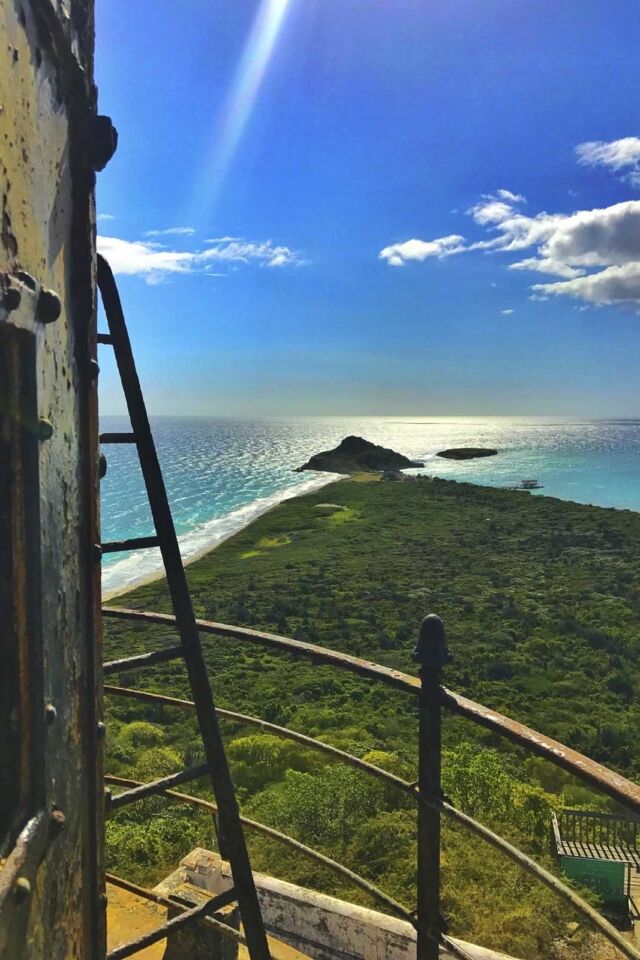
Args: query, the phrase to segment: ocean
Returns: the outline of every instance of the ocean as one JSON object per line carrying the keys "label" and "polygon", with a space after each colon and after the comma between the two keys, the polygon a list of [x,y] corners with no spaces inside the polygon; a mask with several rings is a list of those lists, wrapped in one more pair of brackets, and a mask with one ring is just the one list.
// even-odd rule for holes
{"label": "ocean", "polygon": [[[585,420],[552,418],[454,417],[314,417],[259,419],[208,418],[152,418],[152,427],[185,562],[219,543],[282,499],[319,488],[336,477],[293,470],[319,451],[331,448],[352,433],[426,463],[423,471],[409,471],[494,486],[514,485],[524,478],[539,480],[543,489],[522,496],[547,495],[576,502],[640,511],[640,419]],[[101,484],[102,539],[106,541],[153,534],[153,527],[135,446],[107,446],[108,472]],[[111,555],[103,557],[103,590],[108,593],[133,585],[162,568],[158,549]],[[485,446],[499,449],[496,457],[460,462],[438,459],[437,451],[456,446]],[[102,431],[129,431],[128,417],[101,417]]]}

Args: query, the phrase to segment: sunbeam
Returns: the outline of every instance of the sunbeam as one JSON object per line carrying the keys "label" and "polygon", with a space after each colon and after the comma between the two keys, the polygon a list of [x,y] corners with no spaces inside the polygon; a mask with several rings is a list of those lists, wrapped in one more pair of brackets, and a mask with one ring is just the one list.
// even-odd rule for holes
{"label": "sunbeam", "polygon": [[261,0],[259,7],[228,93],[216,124],[214,138],[209,148],[194,203],[194,209],[209,213],[214,205],[252,112],[280,33],[293,0]]}

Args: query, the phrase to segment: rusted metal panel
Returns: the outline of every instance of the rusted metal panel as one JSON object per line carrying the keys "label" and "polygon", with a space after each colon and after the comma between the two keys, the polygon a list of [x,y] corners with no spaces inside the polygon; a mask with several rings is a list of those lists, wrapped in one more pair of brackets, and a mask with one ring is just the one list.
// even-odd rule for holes
{"label": "rusted metal panel", "polygon": [[[12,464],[26,470],[24,489],[37,532],[21,523],[18,497],[0,504],[14,530],[11,564],[15,588],[10,595],[0,590],[0,638],[20,659],[24,689],[20,693],[21,728],[18,736],[30,758],[21,762],[21,775],[26,776],[18,837],[11,830],[3,838],[7,860],[0,872],[0,888],[6,893],[0,912],[0,956],[27,960],[98,960],[104,953],[103,904],[99,903],[102,847],[101,764],[96,732],[100,703],[99,584],[91,550],[98,530],[96,386],[90,364],[95,355],[95,221],[93,196],[95,160],[91,132],[96,127],[92,76],[93,0],[65,0],[54,5],[50,0],[0,0],[0,325],[0,347],[5,363],[18,346],[32,373],[31,395],[33,410],[17,425],[9,411],[2,438],[11,448]],[[20,459],[16,429],[31,437],[35,463]]]}

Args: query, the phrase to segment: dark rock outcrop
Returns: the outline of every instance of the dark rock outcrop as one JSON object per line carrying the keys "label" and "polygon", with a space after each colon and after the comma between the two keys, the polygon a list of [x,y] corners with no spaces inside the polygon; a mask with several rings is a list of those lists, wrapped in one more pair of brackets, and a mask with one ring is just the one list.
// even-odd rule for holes
{"label": "dark rock outcrop", "polygon": [[462,448],[453,448],[438,453],[437,456],[443,458],[455,460],[464,460],[476,458],[487,457],[497,455],[498,450],[491,448],[482,448],[464,447]]}
{"label": "dark rock outcrop", "polygon": [[350,474],[362,472],[374,472],[403,469],[409,467],[421,467],[425,465],[421,462],[413,461],[399,453],[372,443],[362,438],[354,436],[348,436],[334,450],[322,452],[311,457],[307,463],[297,469],[297,472],[308,470],[313,470],[345,474]]}

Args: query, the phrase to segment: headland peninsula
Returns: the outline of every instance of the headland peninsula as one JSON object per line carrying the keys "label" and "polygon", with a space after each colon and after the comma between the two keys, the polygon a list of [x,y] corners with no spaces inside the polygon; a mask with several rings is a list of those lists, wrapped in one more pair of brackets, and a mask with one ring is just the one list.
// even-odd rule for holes
{"label": "headland peninsula", "polygon": [[[640,570],[637,563],[640,515],[426,477],[402,484],[382,483],[375,474],[361,474],[280,504],[187,568],[197,617],[258,628],[339,649],[415,674],[411,655],[422,616],[433,611],[444,619],[454,660],[446,671],[446,686],[531,725],[631,777],[638,776]],[[299,745],[225,719],[223,731],[242,810],[349,865],[409,906],[414,895],[415,811],[404,796]],[[202,640],[218,706],[263,718],[325,740],[412,780],[416,769],[416,706],[399,692],[329,669],[218,636]],[[447,823],[443,835],[443,906],[460,937],[535,960],[600,957],[599,945],[549,892],[485,845]],[[498,741],[495,737],[447,714],[444,720],[443,786],[453,802],[554,868],[548,853],[549,812],[558,806],[614,808],[560,770]],[[182,710],[107,696],[107,771],[146,781],[202,760],[193,716]],[[117,814],[108,824],[108,868],[151,886],[193,847],[215,844],[209,816],[153,798]],[[363,895],[324,870],[263,838],[249,835],[254,868],[362,902]],[[105,656],[109,660],[176,642],[170,629],[105,619]],[[179,697],[189,697],[182,665],[172,661],[117,680],[123,686],[136,686]],[[156,581],[119,598],[116,605],[171,612],[165,582]],[[190,785],[190,792],[207,795],[207,783]]]}

